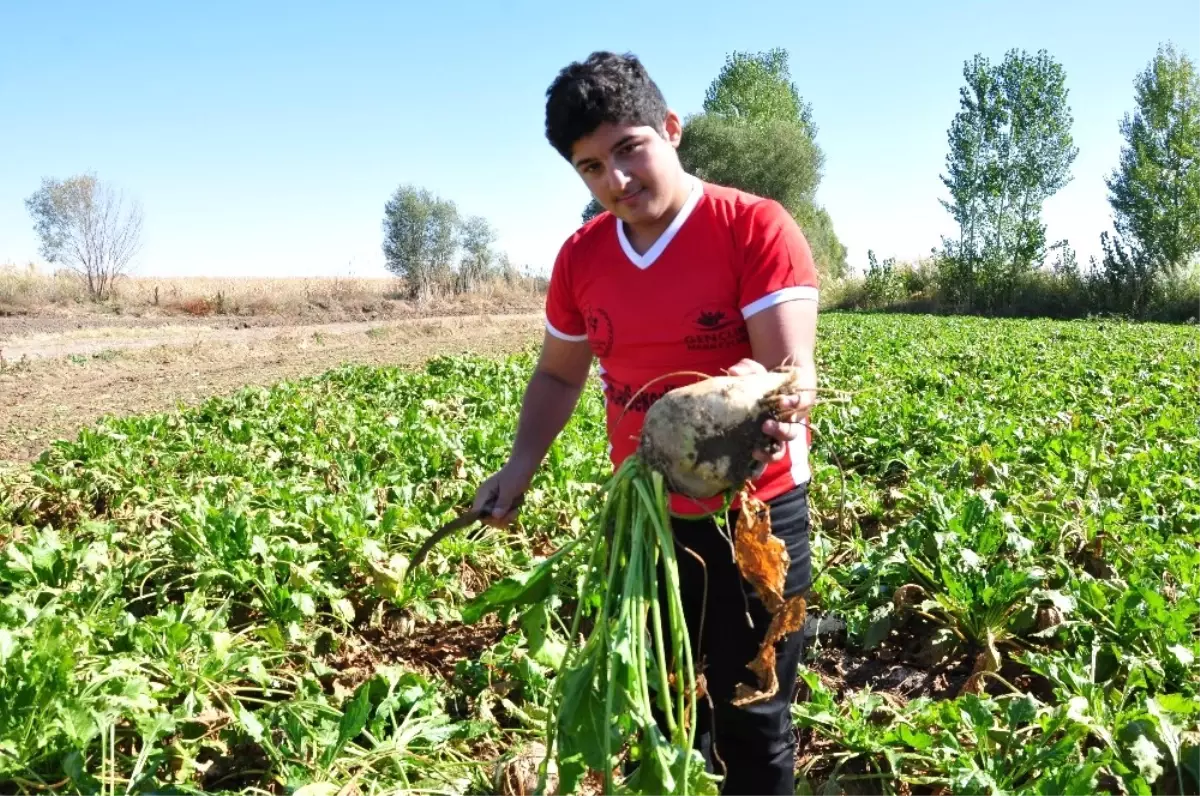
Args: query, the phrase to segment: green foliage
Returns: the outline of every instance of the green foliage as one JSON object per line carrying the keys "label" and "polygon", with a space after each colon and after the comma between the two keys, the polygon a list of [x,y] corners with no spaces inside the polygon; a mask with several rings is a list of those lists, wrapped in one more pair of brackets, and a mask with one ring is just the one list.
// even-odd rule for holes
{"label": "green foliage", "polygon": [[459,268],[459,289],[463,291],[471,290],[492,269],[496,256],[492,248],[497,238],[496,232],[485,218],[480,216],[471,216],[464,221],[460,228],[460,241],[463,253]]}
{"label": "green foliage", "polygon": [[790,212],[806,235],[821,274],[837,279],[847,272],[846,250],[837,238],[828,212],[815,201],[824,157],[816,141],[811,106],[802,100],[789,75],[786,50],[774,49],[761,54],[733,53],[707,91],[703,112],[687,118],[678,154],[684,168],[698,177],[779,201]]}
{"label": "green foliage", "polygon": [[865,301],[867,307],[873,308],[886,307],[908,298],[903,273],[896,263],[895,258],[887,258],[881,263],[877,261],[874,251],[869,249],[868,254],[869,265],[864,282]]}
{"label": "green foliage", "polygon": [[1115,285],[1128,295],[1134,312],[1143,308],[1155,278],[1174,275],[1200,252],[1200,78],[1192,61],[1169,45],[1161,48],[1135,82],[1135,111],[1120,122],[1123,141],[1119,165],[1106,181],[1119,239],[1110,239],[1105,232],[1103,268]]}
{"label": "green foliage", "polygon": [[1063,67],[1043,50],[1032,56],[1023,51],[1010,50],[998,66],[979,54],[964,65],[965,86],[960,89],[960,108],[948,132],[947,173],[940,178],[951,194],[950,201],[940,200],[961,228],[959,240],[945,242],[946,254],[955,268],[945,288],[962,307],[990,309],[1008,302],[1019,278],[1041,264],[1046,253],[1045,226],[1040,219],[1043,204],[1069,181],[1069,171],[1077,153],[1070,134],[1071,120]]}
{"label": "green foliage", "polygon": [[[848,317],[834,314],[822,320],[826,342],[819,363],[825,383],[856,392],[849,403],[819,406],[814,413],[814,506],[829,535],[814,536],[814,571],[822,558],[840,552],[842,562],[819,577],[813,603],[846,619],[849,637],[841,650],[813,650],[806,679],[812,696],[794,706],[796,721],[813,732],[800,773],[812,793],[861,786],[876,794],[941,788],[956,793],[1184,793],[1200,784],[1185,762],[1200,748],[1198,622],[1200,618],[1200,444],[1186,396],[1200,390],[1200,374],[1191,363],[1190,330],[1146,324],[925,318],[879,315]],[[906,685],[896,688],[889,672],[910,672]],[[930,687],[935,672],[949,681]]]}
{"label": "green foliage", "polygon": [[502,280],[511,285],[521,279],[530,280],[529,274],[522,275],[505,252],[496,250],[497,232],[483,216],[463,216],[454,202],[436,195],[426,189],[402,184],[385,205],[382,245],[388,269],[405,280],[409,297],[419,300],[429,299],[437,292],[469,292],[486,279]]}
{"label": "green foliage", "polygon": [[[518,537],[464,534],[438,545],[420,570],[406,576],[407,558],[428,534],[470,502],[473,487],[506,456],[531,356],[507,360],[435,359],[422,371],[347,366],[318,379],[251,389],[175,414],[111,420],[53,448],[0,491],[0,688],[0,791],[21,792],[45,782],[64,790],[94,790],[110,772],[136,789],[220,792],[366,778],[370,787],[486,792],[469,757],[476,743],[512,742],[528,729],[549,672],[519,631],[485,627],[457,643],[447,636],[483,577],[524,568],[545,544],[571,533],[604,467],[602,404],[589,393],[530,490],[523,523],[534,533]],[[505,641],[489,689],[467,702],[445,677],[457,658],[491,646]],[[416,622],[443,647],[428,655],[410,629]],[[534,692],[523,708],[503,704],[525,688]],[[558,639],[557,624],[543,634]]]}
{"label": "green foliage", "polygon": [[[628,711],[606,711],[593,655],[565,655],[574,619],[596,611],[601,596],[582,557],[598,529],[596,491],[609,477],[601,394],[593,383],[537,476],[515,528],[468,530],[439,544],[419,570],[407,572],[407,558],[435,528],[469,503],[475,486],[507,456],[534,351],[507,360],[439,357],[420,370],[345,366],[317,378],[249,389],[171,413],[104,420],[0,481],[0,791],[259,792],[335,793],[353,783],[362,792],[495,793],[489,761],[544,732],[555,715],[579,761],[602,759],[605,715],[616,737],[639,719]],[[798,792],[857,788],[868,792],[1188,793],[1200,786],[1200,440],[1196,436],[1194,330],[1151,324],[1031,321],[826,313],[817,354],[823,385],[850,391],[849,401],[819,403],[812,415],[813,612],[843,617],[846,638],[810,646],[804,693],[792,710],[807,739]],[[658,760],[630,784],[633,792],[659,792],[684,760],[650,732],[640,750]],[[580,625],[581,638],[614,638],[613,655],[636,653],[627,606],[614,605],[613,635]],[[650,664],[626,682],[654,687],[657,649]]]}
{"label": "green foliage", "polygon": [[809,140],[815,138],[816,129],[813,123],[811,104],[802,99],[790,75],[787,50],[780,48],[758,53],[735,52],[727,56],[725,65],[706,91],[703,109],[704,113],[728,120],[750,123],[785,121],[799,123]]}
{"label": "green foliage", "polygon": [[581,224],[585,224],[590,220],[604,211],[603,207],[598,200],[592,197],[583,211],[581,215]]}
{"label": "green foliage", "polygon": [[429,190],[409,185],[399,186],[385,205],[383,225],[384,238],[382,246],[387,268],[407,281],[412,297],[424,299],[431,295],[436,283],[447,281],[459,243],[459,214],[455,203],[432,194]]}
{"label": "green foliage", "polygon": [[813,202],[820,177],[823,157],[815,144],[794,121],[772,119],[750,124],[711,115],[699,115],[689,119],[679,150],[681,162],[686,170],[705,180],[731,186],[778,201],[791,212],[796,213]]}
{"label": "green foliage", "polygon": [[[1200,263],[1171,276],[1159,275],[1140,295],[1131,294],[1127,281],[1114,277],[1114,268],[1080,268],[1073,250],[1062,242],[1051,248],[1051,262],[1016,279],[1006,302],[986,309],[961,306],[955,280],[959,273],[958,264],[943,254],[914,263],[897,263],[889,257],[860,277],[840,282],[823,291],[822,306],[827,309],[876,310],[945,314],[984,314],[994,317],[1035,317],[1067,320],[1095,316],[1115,316],[1170,323],[1195,323],[1200,317]],[[1135,274],[1144,261],[1135,259],[1127,249],[1111,249],[1118,243],[1102,233],[1102,244],[1110,248],[1110,259]]]}

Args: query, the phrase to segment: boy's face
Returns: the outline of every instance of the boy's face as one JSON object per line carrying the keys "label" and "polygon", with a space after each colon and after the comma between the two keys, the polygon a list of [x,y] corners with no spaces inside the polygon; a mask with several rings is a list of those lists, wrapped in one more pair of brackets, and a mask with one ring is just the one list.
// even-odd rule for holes
{"label": "boy's face", "polygon": [[593,195],[603,207],[631,226],[653,224],[673,208],[678,199],[680,167],[676,150],[682,133],[682,124],[675,112],[669,112],[664,123],[664,133],[649,126],[603,124],[590,134],[574,143],[571,161]]}

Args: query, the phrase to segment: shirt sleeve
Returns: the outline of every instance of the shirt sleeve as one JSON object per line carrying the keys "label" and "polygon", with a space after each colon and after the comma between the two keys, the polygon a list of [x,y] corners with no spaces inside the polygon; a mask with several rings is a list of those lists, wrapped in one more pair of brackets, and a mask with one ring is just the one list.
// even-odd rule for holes
{"label": "shirt sleeve", "polygon": [[772,200],[761,200],[745,209],[738,225],[738,245],[743,254],[739,285],[739,304],[743,317],[747,318],[779,303],[796,300],[818,301],[819,295],[819,278],[809,243],[797,223],[780,203]]}
{"label": "shirt sleeve", "polygon": [[575,342],[587,340],[586,327],[583,315],[579,309],[572,289],[568,255],[569,242],[559,250],[552,270],[545,305],[545,322],[548,333],[560,339]]}

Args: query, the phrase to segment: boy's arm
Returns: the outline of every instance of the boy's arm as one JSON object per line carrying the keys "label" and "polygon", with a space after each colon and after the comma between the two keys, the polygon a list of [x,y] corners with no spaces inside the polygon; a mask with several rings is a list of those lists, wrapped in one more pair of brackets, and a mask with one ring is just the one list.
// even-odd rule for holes
{"label": "boy's arm", "polygon": [[778,304],[747,318],[746,323],[754,358],[768,370],[783,367],[798,369],[803,383],[807,386],[815,386],[815,341],[817,326],[818,304],[815,300],[796,300]]}
{"label": "boy's arm", "polygon": [[573,246],[574,237],[560,248],[551,273],[545,307],[546,325],[540,357],[524,395],[513,448],[505,465],[478,488],[472,507],[478,512],[495,497],[493,509],[482,521],[499,528],[508,525],[518,513],[512,503],[527,489],[549,448],[572,414],[588,377],[593,355],[586,334],[586,325],[574,293],[570,256]]}
{"label": "boy's arm", "polygon": [[[803,389],[781,400],[783,408],[792,410],[791,422],[779,423],[772,420],[765,421],[763,432],[782,443],[798,438],[804,429],[802,423],[807,417],[816,399],[817,375],[814,352],[818,310],[816,301],[796,300],[775,305],[754,315],[746,320],[753,356],[753,360],[743,360],[728,370],[733,375],[746,374],[763,369],[771,370],[785,366],[796,371],[798,383]],[[776,461],[783,457],[785,451],[782,444],[776,451],[756,451],[756,458],[765,463]]]}
{"label": "boy's arm", "polygon": [[510,459],[516,473],[532,478],[551,445],[571,416],[588,377],[593,354],[587,341],[567,341],[546,333],[539,362],[531,378],[524,397],[516,437]]}
{"label": "boy's arm", "polygon": [[[803,429],[801,423],[807,416],[815,400],[817,381],[814,353],[818,310],[819,278],[809,244],[795,221],[778,202],[762,201],[740,217],[737,232],[743,255],[740,296],[752,352],[750,359],[739,362],[728,370],[733,375],[785,367],[796,370],[801,389],[784,399],[784,408],[792,410],[790,422],[767,421],[763,431],[782,444],[798,438]],[[784,445],[779,445],[772,451],[758,451],[755,456],[764,462],[773,462],[785,456]]]}
{"label": "boy's arm", "polygon": [[587,341],[566,340],[546,332],[538,363],[524,394],[514,446],[506,464],[478,488],[473,505],[476,510],[482,509],[493,495],[497,498],[492,513],[483,520],[493,526],[502,527],[510,523],[517,513],[512,501],[524,493],[554,440],[564,427],[574,410],[588,376],[593,354]]}

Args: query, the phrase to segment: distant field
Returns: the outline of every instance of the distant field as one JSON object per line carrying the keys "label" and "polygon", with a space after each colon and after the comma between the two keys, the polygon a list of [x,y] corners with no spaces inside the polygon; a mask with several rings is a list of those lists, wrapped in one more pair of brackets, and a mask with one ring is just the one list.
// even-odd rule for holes
{"label": "distant field", "polygon": [[[28,461],[55,439],[72,436],[101,417],[137,414],[188,405],[251,385],[269,385],[285,379],[313,376],[346,363],[381,365],[417,364],[431,356],[450,353],[502,353],[541,338],[541,314],[535,311],[468,314],[458,308],[454,313],[366,317],[353,322],[303,322],[297,317],[277,316],[242,319],[197,318],[188,323],[170,319],[115,319],[138,322],[138,328],[114,328],[111,317],[98,327],[70,318],[0,318],[0,467],[6,461]],[[27,332],[4,339],[5,324],[18,320]]]}
{"label": "distant field", "polygon": [[[247,388],[184,411],[100,422],[0,480],[0,781],[3,792],[240,792],[333,794],[529,792],[517,769],[498,779],[493,766],[527,749],[545,730],[555,672],[575,598],[570,581],[522,614],[463,625],[461,612],[489,586],[525,569],[596,520],[586,502],[606,473],[601,394],[592,386],[534,484],[518,527],[452,537],[433,550],[424,568],[403,582],[407,559],[429,532],[468,502],[476,483],[504,460],[532,359],[529,352],[508,357],[437,356],[420,371],[349,364],[311,378]],[[852,401],[818,406],[814,413],[814,616],[840,618],[812,642],[797,703],[797,793],[1195,793],[1200,781],[1200,471],[1194,329],[1148,325],[845,315],[823,316],[818,354],[823,385],[853,391]]]}
{"label": "distant field", "polygon": [[[276,278],[129,277],[118,281],[112,298],[101,303],[89,301],[86,287],[75,275],[61,274],[53,275],[28,267],[9,265],[0,265],[0,316],[47,317],[203,317],[226,316],[249,317],[280,315],[304,317],[308,322],[316,318],[371,314],[399,315],[416,309],[415,303],[407,299],[404,282],[397,278],[304,277]],[[447,288],[420,307],[431,312],[444,311],[451,306],[470,311],[483,311],[490,307],[526,308],[537,304],[544,289],[544,279],[514,273],[510,278],[494,277],[462,294]]]}

